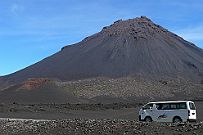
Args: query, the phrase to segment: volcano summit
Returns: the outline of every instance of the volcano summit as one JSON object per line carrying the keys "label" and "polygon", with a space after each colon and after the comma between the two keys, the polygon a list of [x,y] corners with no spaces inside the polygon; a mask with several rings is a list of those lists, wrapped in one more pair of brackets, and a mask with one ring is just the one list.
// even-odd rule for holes
{"label": "volcano summit", "polygon": [[161,78],[166,78],[174,79],[181,78],[197,82],[201,82],[203,79],[203,52],[200,48],[162,27],[154,23],[144,15],[139,18],[124,20],[118,20],[111,25],[103,28],[100,32],[86,38],[80,42],[72,45],[65,46],[57,53],[37,63],[17,72],[0,78],[0,83],[2,87],[11,84],[16,84],[24,81],[30,78],[52,78],[65,81],[69,81],[89,78],[102,77],[116,78],[130,76],[135,76],[158,79]]}

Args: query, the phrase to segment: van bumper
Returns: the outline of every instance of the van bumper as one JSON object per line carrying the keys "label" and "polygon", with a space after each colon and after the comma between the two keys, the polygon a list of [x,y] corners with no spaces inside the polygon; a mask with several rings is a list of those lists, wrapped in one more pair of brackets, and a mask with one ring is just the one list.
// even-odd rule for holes
{"label": "van bumper", "polygon": [[196,119],[187,119],[188,122],[196,122]]}

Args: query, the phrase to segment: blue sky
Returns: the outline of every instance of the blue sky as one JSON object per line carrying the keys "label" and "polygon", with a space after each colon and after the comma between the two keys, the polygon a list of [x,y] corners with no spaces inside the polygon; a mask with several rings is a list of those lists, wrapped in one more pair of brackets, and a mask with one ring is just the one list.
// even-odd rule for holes
{"label": "blue sky", "polygon": [[138,17],[144,15],[150,18],[156,23],[183,37],[183,38],[192,42],[201,48],[203,48],[203,7],[202,9],[203,1],[201,0],[123,0],[1,0],[0,3],[0,67],[0,76],[8,74],[16,71],[34,63],[46,57],[51,55],[60,50],[63,46],[78,42],[79,41],[88,36],[100,31],[104,27],[119,19],[126,19]]}

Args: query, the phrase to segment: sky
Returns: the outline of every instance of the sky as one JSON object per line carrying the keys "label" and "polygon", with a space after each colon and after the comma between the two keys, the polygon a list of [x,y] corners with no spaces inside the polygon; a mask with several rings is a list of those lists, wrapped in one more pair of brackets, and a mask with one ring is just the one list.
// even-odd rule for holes
{"label": "sky", "polygon": [[103,27],[111,24],[115,21],[121,19],[128,19],[142,16],[142,15],[146,16],[156,23],[179,35],[185,39],[196,44],[198,47],[203,48],[203,0],[122,0],[1,0],[0,3],[0,76],[6,75],[15,72],[39,61],[59,51],[64,46],[79,42],[86,37],[100,31]]}

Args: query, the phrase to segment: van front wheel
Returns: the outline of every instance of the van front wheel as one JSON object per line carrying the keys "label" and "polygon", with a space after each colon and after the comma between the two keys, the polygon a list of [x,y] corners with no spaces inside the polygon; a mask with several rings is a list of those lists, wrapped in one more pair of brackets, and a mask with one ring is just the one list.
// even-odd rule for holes
{"label": "van front wheel", "polygon": [[152,122],[152,118],[150,117],[146,117],[145,120],[145,122]]}
{"label": "van front wheel", "polygon": [[179,117],[174,117],[173,119],[173,123],[181,123],[182,121],[183,120]]}

